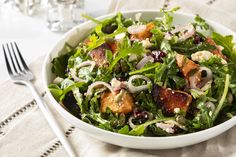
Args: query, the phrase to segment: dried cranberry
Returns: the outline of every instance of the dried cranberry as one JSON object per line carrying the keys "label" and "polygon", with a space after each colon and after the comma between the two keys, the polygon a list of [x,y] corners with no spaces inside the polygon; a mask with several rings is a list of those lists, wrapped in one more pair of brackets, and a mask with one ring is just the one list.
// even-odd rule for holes
{"label": "dried cranberry", "polygon": [[200,35],[196,34],[194,37],[194,44],[198,44],[204,41],[204,40]]}
{"label": "dried cranberry", "polygon": [[142,124],[142,123],[146,122],[149,118],[149,113],[146,111],[136,108],[135,110],[134,108],[133,115],[134,117],[133,122],[136,123]]}
{"label": "dried cranberry", "polygon": [[162,62],[162,58],[166,57],[166,53],[162,51],[152,51],[150,55],[154,58],[154,62]]}
{"label": "dried cranberry", "polygon": [[191,106],[187,112],[186,117],[188,119],[193,119],[199,111],[199,109],[195,107]]}

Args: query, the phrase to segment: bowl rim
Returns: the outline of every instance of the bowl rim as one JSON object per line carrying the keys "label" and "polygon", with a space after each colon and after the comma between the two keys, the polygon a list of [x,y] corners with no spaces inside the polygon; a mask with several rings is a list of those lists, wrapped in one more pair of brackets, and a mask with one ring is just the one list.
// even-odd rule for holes
{"label": "bowl rim", "polygon": [[[136,140],[140,139],[145,140],[173,140],[173,139],[177,140],[189,137],[196,136],[201,136],[201,135],[214,132],[216,130],[221,129],[222,131],[216,135],[220,134],[233,127],[236,123],[236,116],[235,116],[228,120],[224,122],[210,128],[191,133],[184,134],[171,136],[159,137],[154,136],[150,137],[146,136],[135,136],[123,134],[121,134],[103,129],[97,127],[93,125],[87,123],[81,120],[74,116],[68,111],[61,106],[55,99],[52,95],[48,88],[47,79],[47,63],[50,59],[50,55],[57,44],[61,41],[65,40],[71,32],[82,26],[92,24],[94,23],[91,21],[87,21],[85,22],[74,27],[57,40],[52,46],[47,53],[46,57],[44,59],[42,67],[42,71],[43,85],[49,98],[51,103],[65,120],[74,125],[73,122],[68,121],[64,116],[68,116],[75,121],[83,127],[87,127],[87,130],[94,129],[92,130],[97,131],[101,133],[104,133],[111,136],[115,136],[128,138],[131,140]],[[236,36],[235,32],[227,27],[223,25],[212,20],[210,20],[206,18],[203,18],[207,21],[206,22],[210,24],[210,26],[216,26],[220,28],[220,29],[224,29],[231,33],[229,34],[233,36],[235,41]],[[162,13],[158,10],[150,9],[140,9],[142,10],[137,10],[121,11],[122,14],[137,13]],[[190,18],[194,18],[195,16],[194,14],[186,13],[178,11],[179,12],[173,13],[175,14],[188,17]],[[97,17],[98,20],[105,19],[113,16],[117,14],[117,12],[113,12],[115,13],[112,13]],[[85,130],[81,129],[79,129],[83,131]],[[205,139],[206,140],[210,138]]]}

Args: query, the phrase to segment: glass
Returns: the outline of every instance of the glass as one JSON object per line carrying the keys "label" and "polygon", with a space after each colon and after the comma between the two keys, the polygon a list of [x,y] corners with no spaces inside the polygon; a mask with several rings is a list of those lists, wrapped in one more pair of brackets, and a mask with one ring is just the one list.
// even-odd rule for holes
{"label": "glass", "polygon": [[27,15],[31,15],[35,13],[35,12],[38,8],[40,5],[41,0],[13,0],[13,4],[15,8],[16,8],[23,13]]}
{"label": "glass", "polygon": [[64,32],[70,29],[79,23],[80,23],[84,21],[80,14],[83,12],[84,5],[83,0],[48,0],[48,2],[47,9],[48,7],[47,14],[47,18],[48,28],[52,31],[59,31]]}

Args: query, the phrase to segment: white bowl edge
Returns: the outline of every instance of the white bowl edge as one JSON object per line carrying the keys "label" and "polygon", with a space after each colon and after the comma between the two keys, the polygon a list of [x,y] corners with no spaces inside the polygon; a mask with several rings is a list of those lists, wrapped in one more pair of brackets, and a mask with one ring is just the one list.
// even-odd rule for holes
{"label": "white bowl edge", "polygon": [[[236,124],[236,116],[227,121],[211,128],[197,132],[188,134],[175,136],[165,137],[140,137],[124,135],[104,130],[91,125],[84,122],[75,117],[63,108],[53,97],[48,88],[49,79],[47,75],[49,68],[49,64],[52,59],[51,52],[58,52],[60,49],[73,33],[79,29],[89,24],[94,25],[92,22],[87,22],[82,24],[75,27],[64,35],[55,45],[54,44],[46,57],[43,64],[43,79],[44,87],[49,98],[53,105],[60,114],[70,123],[74,125],[85,132],[89,135],[94,137],[102,141],[121,146],[126,147],[140,149],[165,149],[176,148],[190,145],[202,142],[214,137],[224,132],[232,127]],[[230,34],[234,35],[235,40],[235,33],[229,29],[217,23],[210,20],[206,20],[209,24],[215,28],[217,28],[216,31],[221,33],[225,34]],[[155,10],[134,10],[132,11],[121,12],[125,15],[130,14],[135,14],[140,12],[145,13],[155,14],[153,13],[161,14]],[[189,19],[194,17],[194,15],[183,13],[176,13],[175,17],[176,16],[184,16]],[[103,19],[112,16],[116,14],[111,14],[99,17],[98,19]]]}

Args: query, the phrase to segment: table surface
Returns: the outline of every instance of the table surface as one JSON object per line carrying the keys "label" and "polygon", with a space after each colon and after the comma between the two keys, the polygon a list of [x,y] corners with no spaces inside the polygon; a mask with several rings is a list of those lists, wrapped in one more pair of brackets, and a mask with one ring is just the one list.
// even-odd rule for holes
{"label": "table surface", "polygon": [[[8,42],[13,41],[17,42],[20,48],[21,52],[28,64],[30,63],[39,57],[45,55],[49,51],[52,46],[64,33],[58,33],[52,32],[47,28],[46,15],[46,5],[42,3],[41,9],[40,7],[37,13],[32,16],[28,16],[24,15],[16,10],[14,10],[10,4],[7,4],[0,6],[0,44]],[[109,0],[101,0],[97,1],[89,0],[85,0],[85,12],[92,15],[97,16],[107,13],[109,5]],[[0,69],[1,73],[0,78],[0,84],[8,79],[9,79],[5,65],[5,61],[3,55],[2,48],[0,48]]]}

